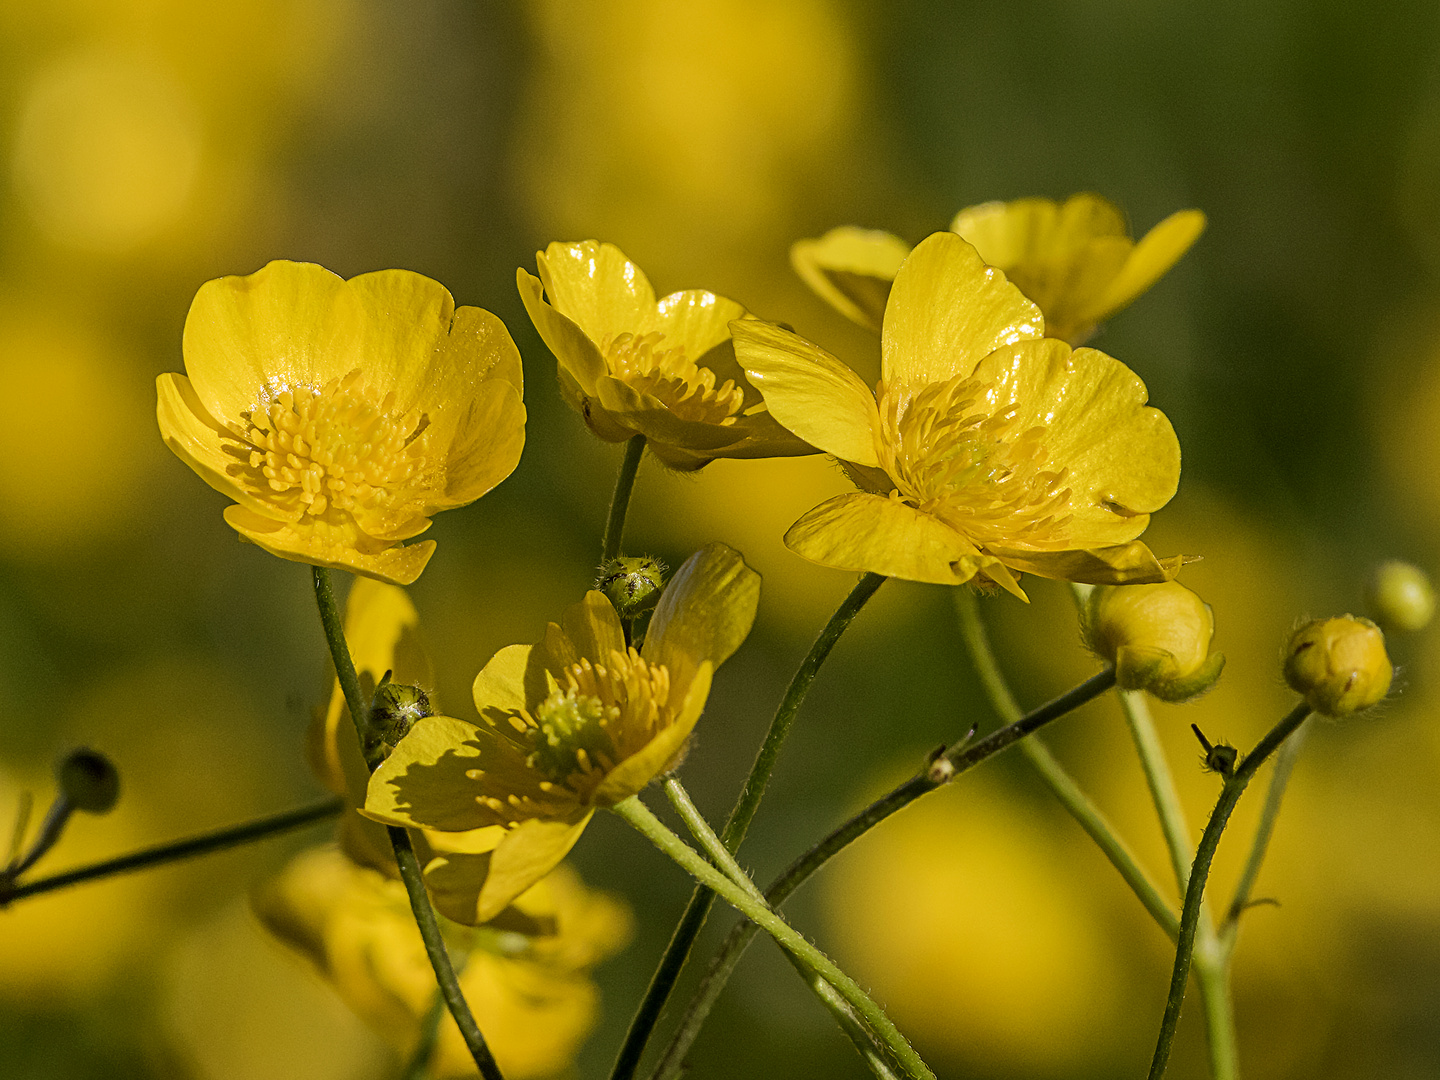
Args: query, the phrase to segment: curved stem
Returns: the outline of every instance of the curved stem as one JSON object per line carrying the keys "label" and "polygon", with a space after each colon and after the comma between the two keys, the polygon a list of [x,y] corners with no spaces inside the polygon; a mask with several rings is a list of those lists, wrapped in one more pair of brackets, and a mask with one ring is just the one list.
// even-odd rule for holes
{"label": "curved stem", "polygon": [[610,808],[701,883],[762,928],[809,969],[829,982],[860,1015],[876,1037],[913,1080],[935,1080],[933,1073],[881,1009],[851,977],[776,914],[770,907],[724,875],[661,823],[635,795]]}
{"label": "curved stem", "polygon": [[69,886],[230,848],[336,816],[344,809],[343,799],[332,798],[309,806],[280,813],[216,831],[148,848],[18,885],[0,874],[0,909],[14,901]]}
{"label": "curved stem", "polygon": [[[863,576],[821,631],[793,677],[779,705],[740,796],[721,835],[726,848],[733,853],[741,844],[760,802],[784,740],[813,681],[841,635],[886,578],[872,573]],[[632,1080],[650,1036],[708,914],[715,897],[702,885],[694,890],[632,1020],[613,1067],[610,1080]]]}
{"label": "curved stem", "polygon": [[[777,908],[807,879],[837,853],[898,810],[1015,743],[1025,746],[1026,736],[1112,688],[1114,684],[1114,668],[1108,668],[1011,724],[970,746],[968,735],[947,749],[921,773],[892,790],[843,823],[791,864],[766,890],[764,899]],[[670,1080],[680,1074],[683,1059],[736,965],[758,929],[752,922],[742,922],[730,932],[707,972],[655,1070],[654,1076]]]}
{"label": "curved stem", "polygon": [[1188,979],[1204,890],[1219,841],[1237,802],[1260,766],[1311,713],[1308,704],[1301,702],[1264,737],[1226,780],[1202,836],[1190,874],[1182,911],[1180,933],[1170,988],[1148,1080],[1158,1080],[1165,1072]]}
{"label": "curved stem", "polygon": [[[1179,918],[1171,903],[1166,900],[1127,844],[1040,739],[1031,737],[1021,744],[1021,751],[1042,781],[1087,834],[1093,839],[1155,920],[1173,941],[1178,936]],[[961,632],[983,687],[996,713],[1008,724],[1020,719],[1020,711],[995,657],[973,590],[958,586],[954,591]]]}
{"label": "curved stem", "polygon": [[[387,827],[402,881],[441,993],[484,1080],[504,1080],[482,1035],[460,988],[433,909],[409,835],[403,828]],[[314,588],[322,624],[340,684],[368,766],[372,772],[384,760],[384,744],[368,723],[370,703],[362,695],[336,603],[328,569],[317,565],[313,570]]]}
{"label": "curved stem", "polygon": [[644,435],[635,435],[626,441],[624,454],[613,492],[602,542],[601,566],[620,554],[627,511],[639,465],[644,451],[646,440]]}

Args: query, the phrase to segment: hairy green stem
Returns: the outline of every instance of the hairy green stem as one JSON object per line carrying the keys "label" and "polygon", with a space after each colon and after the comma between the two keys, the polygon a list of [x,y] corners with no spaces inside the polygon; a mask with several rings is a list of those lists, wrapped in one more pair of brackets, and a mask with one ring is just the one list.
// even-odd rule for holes
{"label": "hairy green stem", "polygon": [[332,798],[318,803],[196,836],[151,847],[21,884],[0,873],[0,909],[14,901],[66,887],[230,848],[337,816],[344,808],[343,800]]}
{"label": "hairy green stem", "polygon": [[[463,995],[425,887],[420,867],[408,833],[403,828],[387,827],[402,881],[441,993],[484,1080],[504,1080]],[[322,624],[340,684],[368,765],[372,772],[384,758],[384,744],[369,722],[370,703],[364,699],[345,636],[328,569],[317,565],[313,570],[314,588]]]}
{"label": "hairy green stem", "polygon": [[[892,790],[843,823],[792,863],[766,890],[764,899],[777,908],[807,879],[837,853],[898,810],[1019,741],[1022,748],[1035,731],[1112,688],[1114,684],[1114,668],[1108,668],[1004,728],[971,745],[968,734],[930,762],[921,773]],[[742,922],[732,930],[716,955],[653,1074],[659,1079],[670,1080],[680,1075],[686,1053],[758,928],[752,922]]]}
{"label": "hairy green stem", "polygon": [[[813,681],[841,635],[886,578],[873,573],[864,575],[821,631],[793,677],[779,705],[740,796],[721,835],[726,848],[733,853],[741,844],[760,802],[784,740]],[[611,1073],[611,1080],[632,1080],[651,1034],[708,915],[714,896],[701,884],[693,892],[631,1021]]]}
{"label": "hairy green stem", "polygon": [[768,905],[731,880],[661,823],[635,795],[610,808],[697,880],[771,935],[779,945],[832,985],[855,1010],[911,1080],[935,1080],[933,1073],[883,1011],[850,976],[776,914]]}
{"label": "hairy green stem", "polygon": [[624,454],[613,492],[602,542],[601,566],[618,556],[622,549],[623,533],[631,495],[646,443],[645,435],[634,435],[626,442]]}
{"label": "hairy green stem", "polygon": [[1310,713],[1308,704],[1301,702],[1266,735],[1225,780],[1220,795],[1204,830],[1189,876],[1181,918],[1181,924],[1170,988],[1148,1080],[1161,1080],[1167,1065],[1191,966],[1202,900],[1211,865],[1221,837],[1237,802],[1260,766],[1304,721]]}
{"label": "hairy green stem", "polygon": [[[1040,739],[1032,736],[1021,744],[1021,751],[1042,781],[1109,860],[1158,924],[1173,941],[1178,935],[1179,917],[1171,903],[1167,901],[1128,845]],[[979,610],[978,599],[972,589],[962,586],[953,590],[962,636],[992,708],[1004,722],[1013,723],[1020,718],[1020,709],[1001,671]]]}

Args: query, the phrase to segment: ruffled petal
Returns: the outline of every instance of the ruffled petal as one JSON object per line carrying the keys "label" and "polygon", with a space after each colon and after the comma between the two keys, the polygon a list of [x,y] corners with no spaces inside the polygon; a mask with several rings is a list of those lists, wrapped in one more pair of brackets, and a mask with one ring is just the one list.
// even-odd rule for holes
{"label": "ruffled petal", "polygon": [[351,522],[339,525],[324,521],[301,525],[277,520],[240,505],[232,505],[224,511],[224,519],[242,538],[281,558],[330,568],[347,570],[397,585],[409,585],[420,575],[435,549],[435,542],[429,540],[401,546],[366,536]]}
{"label": "ruffled petal", "polygon": [[712,543],[691,556],[669,581],[650,621],[642,651],[646,659],[669,668],[675,686],[686,686],[700,662],[708,661],[717,668],[736,651],[749,633],[758,609],[761,579],[739,552],[721,543]]}
{"label": "ruffled petal", "polygon": [[236,422],[286,389],[298,386],[317,388],[361,366],[361,353],[369,316],[359,296],[341,278],[316,264],[274,261],[253,275],[224,277],[205,283],[196,295],[186,319],[182,343],[186,368],[201,402],[210,415],[225,422]]}
{"label": "ruffled petal", "polygon": [[900,269],[887,306],[882,336],[882,376],[886,384],[906,396],[921,385],[970,375],[979,361],[1002,346],[1043,336],[1044,324],[1040,311],[998,270],[985,264],[973,247],[952,232],[930,235],[909,255]]}
{"label": "ruffled petal", "polygon": [[837,569],[877,573],[909,580],[941,584],[959,584],[970,580],[986,561],[973,544],[940,520],[896,499],[859,492],[833,497],[802,516],[783,537],[788,548],[807,559]]}
{"label": "ruffled petal", "polygon": [[1206,226],[1206,217],[1201,211],[1192,209],[1174,213],[1152,228],[1136,245],[1119,273],[1114,277],[1095,303],[1093,310],[1085,313],[1094,323],[1107,318],[1125,307],[1162,277],[1197,240]]}
{"label": "ruffled petal", "polygon": [[892,284],[901,264],[910,251],[910,245],[888,232],[840,226],[818,238],[801,240],[792,245],[790,255],[793,268],[813,291],[842,314],[861,325],[879,332]]}
{"label": "ruffled petal", "polygon": [[778,326],[757,320],[740,320],[731,325],[738,360],[763,395],[770,413],[779,423],[816,448],[840,458],[873,467],[880,465],[875,446],[880,421],[873,394],[852,370],[825,350]]}
{"label": "ruffled petal", "polygon": [[1093,349],[1073,350],[1052,338],[1004,349],[983,361],[975,375],[987,386],[983,399],[987,411],[997,412],[1013,406],[1018,412],[1020,432],[1032,427],[1044,427],[1043,444],[1048,453],[1046,468],[1066,469],[1065,485],[1071,489],[1069,538],[1075,547],[1093,547],[1129,541],[1144,531],[1149,514],[1167,503],[1178,487],[1181,448],[1165,414],[1145,404],[1148,396],[1142,381],[1121,362]]}

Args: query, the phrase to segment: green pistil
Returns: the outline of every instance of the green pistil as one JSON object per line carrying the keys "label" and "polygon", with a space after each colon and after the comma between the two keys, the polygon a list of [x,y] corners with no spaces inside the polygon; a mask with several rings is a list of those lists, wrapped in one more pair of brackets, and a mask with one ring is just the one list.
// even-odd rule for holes
{"label": "green pistil", "polygon": [[614,746],[606,725],[619,718],[620,710],[614,706],[606,707],[598,697],[579,694],[572,688],[564,691],[554,690],[536,711],[537,726],[527,733],[532,749],[527,759],[527,766],[538,770],[553,781],[560,782],[585,768],[580,757],[583,751],[590,766],[613,755]]}

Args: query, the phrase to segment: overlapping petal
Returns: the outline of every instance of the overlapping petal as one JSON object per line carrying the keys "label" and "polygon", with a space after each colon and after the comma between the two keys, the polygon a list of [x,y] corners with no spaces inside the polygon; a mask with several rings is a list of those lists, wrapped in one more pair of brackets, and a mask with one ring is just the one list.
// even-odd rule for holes
{"label": "overlapping petal", "polygon": [[792,266],[810,288],[844,315],[863,326],[879,331],[892,284],[901,264],[910,251],[910,245],[888,232],[840,226],[819,238],[797,241],[790,251]]}

